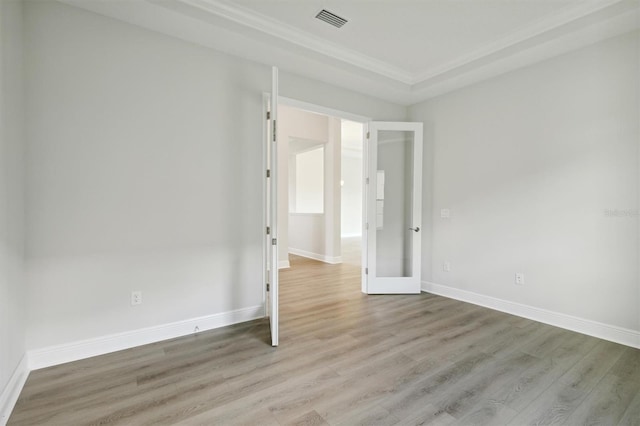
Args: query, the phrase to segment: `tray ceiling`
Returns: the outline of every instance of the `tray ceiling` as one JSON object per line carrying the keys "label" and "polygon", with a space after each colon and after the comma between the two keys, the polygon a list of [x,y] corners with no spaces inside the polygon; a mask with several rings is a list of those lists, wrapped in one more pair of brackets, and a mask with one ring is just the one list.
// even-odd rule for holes
{"label": "tray ceiling", "polygon": [[[63,2],[263,63],[278,66],[283,70],[328,82],[398,103],[408,105],[492,76],[584,46],[606,38],[637,29],[640,24],[639,10],[640,0],[319,0],[141,0],[124,1],[61,0]],[[323,8],[349,20],[342,28],[336,28],[314,17]]]}

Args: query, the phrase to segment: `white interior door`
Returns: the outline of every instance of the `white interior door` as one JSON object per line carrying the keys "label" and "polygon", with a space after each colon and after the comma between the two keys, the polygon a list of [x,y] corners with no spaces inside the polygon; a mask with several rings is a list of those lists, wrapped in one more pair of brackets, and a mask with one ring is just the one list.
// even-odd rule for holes
{"label": "white interior door", "polygon": [[369,122],[367,206],[366,212],[367,254],[366,274],[368,294],[420,293],[421,261],[421,212],[423,123],[393,122]]}
{"label": "white interior door", "polygon": [[271,340],[272,346],[277,346],[279,339],[279,305],[278,248],[277,242],[278,230],[278,217],[277,213],[278,203],[278,194],[277,187],[278,183],[277,162],[277,123],[278,101],[278,68],[272,67],[272,89],[267,108],[267,135],[265,162],[266,169],[265,192],[265,216],[266,228],[265,249],[266,285],[266,312],[270,322]]}

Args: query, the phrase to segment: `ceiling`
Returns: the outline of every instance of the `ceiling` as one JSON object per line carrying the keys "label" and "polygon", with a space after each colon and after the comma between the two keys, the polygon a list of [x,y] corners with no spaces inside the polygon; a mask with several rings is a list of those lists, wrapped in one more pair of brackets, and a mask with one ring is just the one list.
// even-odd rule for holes
{"label": "ceiling", "polygon": [[[269,65],[277,65],[282,70],[327,82],[405,105],[409,105],[466,85],[617,35],[637,29],[640,25],[640,0],[233,0],[59,0],[70,4]],[[340,29],[314,18],[322,8],[348,19],[347,23]]]}
{"label": "ceiling", "polygon": [[[365,55],[390,67],[396,67],[399,74],[405,74],[410,81],[453,62],[526,26],[536,24],[566,8],[575,6],[577,0],[499,1],[435,1],[387,0],[370,1],[316,0],[236,0],[236,4],[243,6],[248,11],[256,13],[290,26],[360,55]],[[348,23],[339,29],[313,18],[323,8],[348,19]]]}

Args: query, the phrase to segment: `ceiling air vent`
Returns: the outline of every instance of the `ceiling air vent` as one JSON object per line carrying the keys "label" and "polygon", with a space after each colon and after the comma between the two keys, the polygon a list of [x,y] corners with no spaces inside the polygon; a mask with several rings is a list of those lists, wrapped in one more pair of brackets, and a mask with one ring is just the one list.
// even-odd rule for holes
{"label": "ceiling air vent", "polygon": [[347,19],[341,17],[325,9],[323,9],[314,17],[328,23],[340,29],[344,24],[348,22]]}

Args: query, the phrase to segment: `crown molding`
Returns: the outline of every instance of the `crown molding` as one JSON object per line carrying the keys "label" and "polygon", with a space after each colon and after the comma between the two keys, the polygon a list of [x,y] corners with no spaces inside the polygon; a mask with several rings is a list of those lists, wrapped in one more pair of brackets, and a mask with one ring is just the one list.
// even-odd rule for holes
{"label": "crown molding", "polygon": [[[355,73],[373,73],[393,80],[400,87],[395,89],[394,101],[409,105],[522,66],[522,57],[529,64],[584,46],[590,43],[637,29],[640,23],[637,13],[640,7],[640,2],[633,0],[605,0],[580,2],[569,5],[550,16],[532,23],[502,38],[473,51],[453,61],[425,71],[412,73],[395,66],[330,42],[261,14],[225,0],[176,0],[180,3],[186,4],[258,32],[269,35],[286,43],[290,43],[353,67]],[[582,31],[580,25],[587,27],[608,21],[603,29]],[[612,19],[626,14],[626,19]],[[537,49],[542,44],[546,49]],[[573,33],[581,33],[578,38]]]}
{"label": "crown molding", "polygon": [[176,0],[179,2],[200,9],[241,25],[349,64],[355,67],[375,73],[410,86],[418,85],[497,53],[540,36],[617,5],[621,5],[628,10],[638,7],[639,2],[631,0],[605,0],[580,2],[569,5],[550,16],[535,22],[446,64],[420,72],[412,73],[391,64],[343,47],[262,14],[225,0]]}
{"label": "crown molding", "polygon": [[550,18],[536,22],[454,61],[421,73],[412,74],[394,66],[330,43],[296,28],[285,25],[273,19],[239,7],[226,0],[143,0],[129,1],[59,0],[59,2],[216,50],[224,53],[267,65],[277,65],[284,73],[303,76],[401,105],[412,105],[471,84],[589,45],[602,40],[636,30],[640,27],[640,0],[617,0],[585,1],[564,9]]}
{"label": "crown molding", "polygon": [[328,41],[259,13],[250,10],[236,4],[221,0],[176,0],[179,2],[200,9],[241,25],[247,27],[327,56],[350,64],[356,67],[366,69],[405,84],[411,84],[415,82],[412,74],[394,65],[371,57]]}
{"label": "crown molding", "polygon": [[596,2],[582,2],[567,6],[551,16],[528,25],[500,39],[486,45],[453,61],[424,72],[413,75],[413,86],[435,78],[439,76],[505,50],[509,48],[533,39],[551,31],[559,29],[569,24],[618,4],[638,5],[637,2],[622,0],[604,0]]}
{"label": "crown molding", "polygon": [[636,8],[579,29],[530,45],[519,48],[499,56],[496,55],[475,61],[472,66],[468,66],[464,68],[456,68],[421,83],[412,87],[409,104],[414,104],[505,73],[538,63],[604,40],[638,30],[640,23],[640,9]]}

